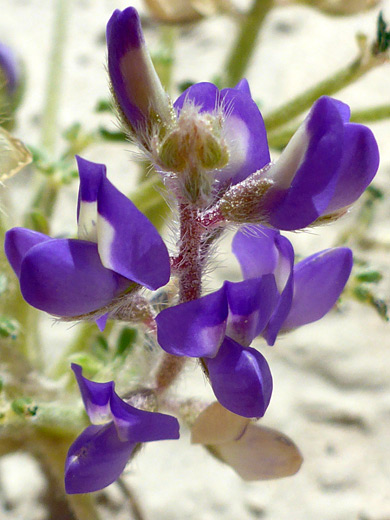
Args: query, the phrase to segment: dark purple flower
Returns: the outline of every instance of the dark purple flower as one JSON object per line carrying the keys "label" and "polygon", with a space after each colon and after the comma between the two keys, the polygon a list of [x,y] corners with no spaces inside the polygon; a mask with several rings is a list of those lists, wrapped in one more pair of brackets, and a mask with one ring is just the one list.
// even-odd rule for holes
{"label": "dark purple flower", "polygon": [[129,7],[123,11],[116,10],[111,17],[107,25],[108,69],[113,89],[113,93],[122,117],[126,122],[130,129],[136,133],[143,143],[153,123],[169,123],[172,118],[172,109],[170,101],[161,84],[146,47],[138,14],[134,7]]}
{"label": "dark purple flower", "polygon": [[362,125],[348,122],[350,113],[348,106],[334,99],[324,96],[315,103],[306,119],[294,135],[278,160],[265,173],[266,178],[273,183],[262,203],[262,210],[268,214],[264,221],[278,229],[291,230],[306,227],[320,217],[343,210],[357,200],[374,177],[379,163],[379,152],[374,136],[368,128]]}
{"label": "dark purple flower", "polygon": [[97,310],[107,305],[115,298],[123,293],[135,282],[148,288],[154,290],[166,284],[170,275],[170,265],[168,251],[158,232],[145,216],[137,209],[131,201],[115,188],[107,178],[105,166],[78,158],[80,181],[78,212],[78,231],[79,239],[56,239],[37,232],[22,228],[14,228],[7,232],[5,242],[5,250],[8,260],[19,279],[22,294],[26,301],[37,308],[58,316],[76,316]]}
{"label": "dark purple flower", "polygon": [[201,357],[207,369],[214,392],[221,404],[234,413],[247,417],[258,417],[263,416],[269,403],[272,391],[272,378],[267,362],[260,353],[249,347],[250,342],[263,330],[279,297],[273,275],[266,275],[255,280],[245,281],[236,283],[226,282],[220,290],[195,300],[163,310],[156,318],[159,345],[168,353],[180,356]]}
{"label": "dark purple flower", "polygon": [[[377,144],[370,130],[365,126],[348,122],[350,114],[349,107],[341,102],[325,96],[316,101],[307,117],[277,161],[271,164],[263,119],[253,99],[247,82],[243,80],[234,88],[220,90],[212,83],[198,83],[186,90],[173,105],[177,115],[168,116],[169,104],[155,73],[147,53],[138,15],[132,7],[121,12],[116,10],[108,25],[107,34],[110,76],[120,111],[133,128],[140,128],[138,139],[145,146],[145,127],[149,142],[147,148],[159,171],[175,172],[185,185],[184,195],[192,201],[206,197],[204,206],[210,206],[211,198],[231,185],[240,204],[230,204],[230,198],[221,200],[220,210],[225,219],[243,223],[253,222],[266,224],[276,229],[290,230],[304,228],[319,219],[337,218],[361,195],[376,173],[379,160]],[[197,163],[197,192],[188,187],[191,182],[191,165]],[[256,186],[250,184],[256,174]]]}
{"label": "dark purple flower", "polygon": [[107,486],[116,480],[124,469],[138,443],[179,438],[179,425],[177,419],[168,415],[140,410],[128,404],[117,395],[114,389],[114,382],[100,383],[91,381],[82,376],[82,368],[76,364],[72,364],[88,416],[93,424],[85,429],[75,441],[70,448],[67,456],[65,468],[65,486],[67,494],[87,493],[99,490]]}

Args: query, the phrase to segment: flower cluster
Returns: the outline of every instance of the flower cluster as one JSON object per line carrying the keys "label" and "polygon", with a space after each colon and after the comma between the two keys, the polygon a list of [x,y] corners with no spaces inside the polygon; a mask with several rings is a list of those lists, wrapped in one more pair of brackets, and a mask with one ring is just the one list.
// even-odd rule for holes
{"label": "flower cluster", "polygon": [[[175,278],[179,289],[176,301],[153,317],[149,333],[166,353],[171,372],[157,375],[153,391],[160,399],[178,371],[171,368],[187,357],[198,358],[223,409],[244,418],[246,437],[238,447],[234,435],[218,449],[226,460],[237,459],[238,448],[248,455],[253,436],[275,445],[273,437],[249,425],[248,419],[264,416],[272,395],[272,374],[264,356],[250,344],[260,336],[271,346],[276,342],[278,335],[322,318],[336,303],[352,270],[352,252],[346,248],[326,249],[294,264],[294,250],[288,239],[280,234],[280,230],[295,230],[340,217],[359,198],[377,171],[379,156],[375,139],[367,127],[349,122],[350,109],[340,101],[325,96],[318,100],[277,161],[271,162],[264,122],[245,79],[235,87],[220,90],[211,83],[196,83],[172,103],[161,85],[146,48],[138,14],[132,7],[114,13],[107,26],[108,66],[114,100],[124,129],[146,154],[177,201],[180,223],[177,252],[170,258],[161,236],[141,212],[107,180],[104,166],[78,158],[80,186],[77,214],[78,239],[53,238],[27,229],[15,228],[7,233],[5,247],[9,261],[19,279],[22,293],[28,303],[57,316],[95,319],[102,328],[107,318],[116,318],[113,310],[145,287],[153,292]],[[97,490],[116,480],[139,442],[178,437],[178,420],[162,414],[135,409],[116,395],[113,382],[97,384],[84,378],[78,365],[73,367],[88,414],[94,425],[88,427],[70,448],[66,468],[66,486],[69,494]],[[238,231],[233,240],[233,252],[242,268],[243,280],[239,282],[226,281],[218,291],[202,295],[202,277],[212,244],[230,224],[251,225]],[[294,451],[288,475],[297,470],[301,461]]]}

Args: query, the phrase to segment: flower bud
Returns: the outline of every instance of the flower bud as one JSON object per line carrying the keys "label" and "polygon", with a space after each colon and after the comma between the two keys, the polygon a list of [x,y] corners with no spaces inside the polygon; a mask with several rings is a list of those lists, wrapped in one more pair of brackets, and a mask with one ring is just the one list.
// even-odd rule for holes
{"label": "flower bud", "polygon": [[114,99],[121,119],[131,134],[147,148],[151,133],[157,129],[161,132],[166,127],[172,124],[175,118],[171,103],[161,84],[146,47],[138,14],[134,8],[130,7],[122,11],[116,10],[109,21],[107,27],[108,61],[108,69],[111,81]]}
{"label": "flower bud", "polygon": [[223,128],[223,119],[219,115],[206,112],[201,113],[198,108],[191,104],[187,104],[181,111],[176,125],[160,142],[156,139],[153,145],[153,153],[155,162],[163,169],[180,175],[184,181],[184,189],[188,198],[194,202],[200,197],[209,195],[214,178],[209,172],[213,170],[220,170],[229,163],[229,152],[227,144],[222,134]]}

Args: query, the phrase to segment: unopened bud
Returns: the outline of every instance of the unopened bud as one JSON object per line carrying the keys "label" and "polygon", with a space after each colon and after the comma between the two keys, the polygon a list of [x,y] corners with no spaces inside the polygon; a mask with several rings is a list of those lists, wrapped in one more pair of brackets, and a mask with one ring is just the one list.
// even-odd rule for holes
{"label": "unopened bud", "polygon": [[267,205],[269,202],[268,191],[273,187],[273,183],[266,175],[269,165],[263,169],[256,172],[240,183],[233,186],[228,190],[220,200],[218,204],[218,211],[226,221],[229,221],[242,224],[247,223],[265,223],[267,220]]}
{"label": "unopened bud", "polygon": [[132,136],[136,137],[147,149],[151,132],[171,125],[175,118],[171,102],[164,90],[152,63],[150,56],[146,47],[138,13],[134,8],[130,7],[123,11],[115,10],[107,26],[108,62],[108,69],[112,85],[113,93],[120,117]]}
{"label": "unopened bud", "polygon": [[189,199],[194,201],[203,196],[207,196],[210,192],[214,177],[210,172],[224,168],[229,163],[229,150],[223,135],[223,119],[219,114],[201,113],[197,107],[190,104],[182,108],[176,125],[160,142],[157,138],[152,145],[154,160],[164,170],[178,174],[183,179],[183,183]]}

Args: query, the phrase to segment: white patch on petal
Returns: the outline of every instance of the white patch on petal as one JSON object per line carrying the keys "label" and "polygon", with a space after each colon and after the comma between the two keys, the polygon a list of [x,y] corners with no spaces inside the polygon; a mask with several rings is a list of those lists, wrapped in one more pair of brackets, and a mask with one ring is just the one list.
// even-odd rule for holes
{"label": "white patch on petal", "polygon": [[111,257],[112,245],[115,238],[115,230],[111,224],[103,217],[98,213],[98,221],[97,236],[98,250],[101,261],[104,267],[115,271],[112,261]]}
{"label": "white patch on petal", "polygon": [[80,208],[78,222],[78,237],[80,240],[84,240],[92,242],[97,243],[97,202],[88,202],[80,201]]}
{"label": "white patch on petal", "polygon": [[221,180],[230,176],[231,172],[235,172],[239,170],[244,163],[246,159],[249,146],[250,134],[248,127],[242,119],[233,115],[229,115],[225,120],[223,130],[223,135],[227,144],[229,152],[229,165],[223,169],[222,175],[217,176]]}
{"label": "white patch on petal", "polygon": [[170,120],[171,116],[171,110],[167,95],[164,90],[157,74],[155,70],[146,47],[143,45],[140,47],[129,48],[120,61],[120,68],[121,74],[125,81],[125,87],[130,103],[136,106],[145,117],[149,118],[149,111],[151,108],[161,117],[165,120]]}
{"label": "white patch on petal", "polygon": [[87,408],[87,413],[89,417],[92,424],[97,425],[101,425],[106,423],[112,420],[112,416],[109,402],[105,405],[101,406],[90,404]]}
{"label": "white patch on petal", "polygon": [[279,256],[277,265],[274,271],[275,280],[279,292],[282,293],[286,285],[291,272],[291,265],[289,259],[284,256],[280,254]]}
{"label": "white patch on petal", "polygon": [[220,346],[225,336],[226,325],[226,321],[219,325],[202,328],[200,335],[200,339],[201,343],[215,346],[213,350],[214,350],[213,354],[206,357],[214,357],[217,353]]}
{"label": "white patch on petal", "polygon": [[309,143],[310,138],[306,130],[306,123],[303,123],[295,133],[282,153],[277,161],[270,168],[267,173],[267,177],[273,181],[278,189],[288,189],[292,182],[298,169],[304,160]]}

